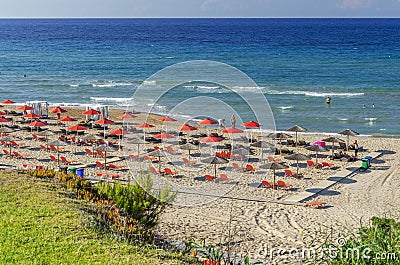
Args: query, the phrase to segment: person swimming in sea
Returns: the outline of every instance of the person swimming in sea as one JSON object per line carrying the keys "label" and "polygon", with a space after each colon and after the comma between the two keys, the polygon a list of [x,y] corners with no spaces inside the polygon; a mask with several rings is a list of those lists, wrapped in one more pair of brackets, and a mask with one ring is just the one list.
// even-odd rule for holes
{"label": "person swimming in sea", "polygon": [[331,97],[327,97],[326,100],[326,104],[330,104],[331,102]]}

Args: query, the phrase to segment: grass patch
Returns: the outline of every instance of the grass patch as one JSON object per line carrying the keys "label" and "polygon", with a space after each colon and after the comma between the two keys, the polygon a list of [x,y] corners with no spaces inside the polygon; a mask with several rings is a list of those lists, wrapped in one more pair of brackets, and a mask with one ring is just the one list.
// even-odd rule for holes
{"label": "grass patch", "polygon": [[90,218],[82,212],[85,202],[72,199],[59,194],[60,189],[53,180],[38,180],[27,175],[7,172],[0,172],[0,250],[2,254],[0,258],[0,264],[186,264],[178,253],[172,253],[151,248],[139,247],[123,241],[118,242],[105,236],[100,235],[88,225]]}

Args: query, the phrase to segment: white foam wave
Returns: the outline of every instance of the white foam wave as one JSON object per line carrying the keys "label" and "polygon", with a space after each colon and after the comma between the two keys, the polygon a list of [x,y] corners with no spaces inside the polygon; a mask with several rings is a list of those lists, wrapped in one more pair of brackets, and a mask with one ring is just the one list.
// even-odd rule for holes
{"label": "white foam wave", "polygon": [[278,106],[278,108],[282,109],[280,110],[285,110],[294,108],[294,106]]}
{"label": "white foam wave", "polygon": [[265,90],[264,93],[268,94],[287,95],[302,95],[314,97],[357,97],[362,96],[366,93],[359,92],[361,93],[344,93],[326,92],[322,92],[304,91],[300,91],[290,90],[286,91],[270,90]]}
{"label": "white foam wave", "polygon": [[156,85],[156,81],[155,80],[149,81],[146,80],[142,82],[142,85],[146,85],[151,86],[149,85],[155,86]]}
{"label": "white foam wave", "polygon": [[126,102],[124,103],[129,102],[133,100],[132,98],[116,98],[100,97],[90,97],[91,100],[97,102]]}
{"label": "white foam wave", "polygon": [[73,87],[79,87],[79,84],[71,84],[68,86]]}
{"label": "white foam wave", "polygon": [[371,118],[364,118],[364,120],[372,122],[377,120],[378,119],[373,117]]}
{"label": "white foam wave", "polygon": [[347,121],[349,119],[347,118],[338,118],[338,120],[343,121]]}
{"label": "white foam wave", "polygon": [[111,82],[101,83],[94,83],[93,82],[92,87],[110,87],[125,86],[129,86],[133,85],[133,83],[127,82],[119,82],[109,81]]}

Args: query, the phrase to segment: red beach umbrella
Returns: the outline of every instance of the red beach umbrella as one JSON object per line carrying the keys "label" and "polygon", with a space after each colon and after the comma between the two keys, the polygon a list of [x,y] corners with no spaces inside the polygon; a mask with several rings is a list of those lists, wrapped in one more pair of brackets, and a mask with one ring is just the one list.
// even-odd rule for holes
{"label": "red beach umbrella", "polygon": [[52,113],[56,113],[58,121],[60,118],[61,113],[64,113],[68,111],[64,109],[59,106],[57,106],[49,111]]}
{"label": "red beach umbrella", "polygon": [[61,122],[73,122],[77,120],[73,118],[68,116],[64,116],[66,117],[60,119]]}
{"label": "red beach umbrella", "polygon": [[[258,128],[263,125],[259,123],[251,120],[252,121],[247,122],[241,125],[247,128]],[[251,133],[251,141],[252,139],[252,131]]]}
{"label": "red beach umbrella", "polygon": [[5,100],[1,102],[0,103],[0,104],[7,105],[15,104],[17,102],[15,102],[11,100],[7,99],[8,100]]}
{"label": "red beach umbrella", "polygon": [[7,113],[0,111],[0,116],[4,116],[9,115]]}
{"label": "red beach umbrella", "polygon": [[129,132],[120,128],[116,130],[110,132],[110,134],[114,135],[118,135],[119,137],[119,150],[121,147],[121,140],[123,135],[129,134]]}
{"label": "red beach umbrella", "polygon": [[95,122],[95,124],[103,125],[104,131],[104,138],[106,133],[105,132],[105,130],[106,126],[104,125],[110,125],[115,123],[115,122],[104,117],[103,118]]}
{"label": "red beach umbrella", "polygon": [[132,119],[138,117],[134,115],[129,113],[125,113],[122,115],[117,117],[117,118],[122,119]]}
{"label": "red beach umbrella", "polygon": [[34,108],[26,105],[24,105],[19,107],[18,106],[17,110],[27,111],[34,110]]}
{"label": "red beach umbrella", "polygon": [[154,126],[150,124],[146,123],[144,123],[134,126],[136,128],[153,128]]}
{"label": "red beach umbrella", "polygon": [[205,118],[204,120],[198,122],[198,124],[207,125],[218,124],[218,122],[214,120],[209,118]]}
{"label": "red beach umbrella", "polygon": [[176,121],[176,120],[167,116],[163,116],[165,117],[162,117],[158,119],[159,121],[168,122]]}
{"label": "red beach umbrella", "polygon": [[180,131],[192,131],[197,130],[197,128],[188,124],[184,124],[179,130]]}
{"label": "red beach umbrella", "polygon": [[31,127],[38,127],[47,126],[47,123],[39,120],[37,118],[36,120],[29,124],[28,126]]}
{"label": "red beach umbrella", "polygon": [[237,129],[239,128],[232,127],[230,128],[229,128],[222,130],[222,133],[234,134],[239,133],[243,133],[243,130]]}
{"label": "red beach umbrella", "polygon": [[104,125],[110,125],[115,123],[115,122],[111,120],[106,118],[103,118],[95,122],[95,124]]}
{"label": "red beach umbrella", "polygon": [[83,131],[88,130],[85,126],[77,125],[73,125],[75,126],[68,127],[67,130],[70,131]]}
{"label": "red beach umbrella", "polygon": [[223,138],[221,137],[216,136],[212,135],[210,135],[208,136],[201,139],[200,138],[200,142],[204,143],[211,142],[219,142],[223,141]]}
{"label": "red beach umbrella", "polygon": [[59,106],[57,106],[49,111],[52,113],[58,113],[58,114],[67,112],[68,111],[64,109]]}
{"label": "red beach umbrella", "polygon": [[250,121],[248,122],[247,122],[241,125],[244,127],[249,128],[257,128],[263,125],[254,121]]}
{"label": "red beach umbrella", "polygon": [[154,138],[159,139],[163,139],[174,138],[176,137],[172,135],[165,132],[162,132],[162,133],[155,135]]}
{"label": "red beach umbrella", "polygon": [[110,134],[115,135],[124,135],[129,134],[129,132],[121,129],[121,128],[110,132]]}
{"label": "red beach umbrella", "polygon": [[45,122],[41,121],[37,119],[34,121],[32,122],[27,126],[32,128],[33,127],[35,127],[37,128],[49,125]]}
{"label": "red beach umbrella", "polygon": [[24,118],[31,119],[35,119],[40,118],[40,115],[38,115],[34,113],[31,113],[23,115]]}
{"label": "red beach umbrella", "polygon": [[97,115],[101,114],[101,112],[93,109],[89,109],[85,111],[82,113],[85,115]]}

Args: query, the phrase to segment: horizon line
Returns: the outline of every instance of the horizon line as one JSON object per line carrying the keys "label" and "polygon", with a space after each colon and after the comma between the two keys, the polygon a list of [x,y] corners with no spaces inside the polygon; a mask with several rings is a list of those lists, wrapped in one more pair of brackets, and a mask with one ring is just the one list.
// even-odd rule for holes
{"label": "horizon line", "polygon": [[371,17],[357,16],[351,17],[343,16],[321,17],[282,17],[259,17],[253,16],[245,17],[247,16],[239,17],[200,17],[182,17],[178,16],[174,17],[161,17],[163,16],[157,17],[97,17],[92,17],[0,17],[0,19],[339,19],[337,18],[344,19],[399,19],[400,17]]}

